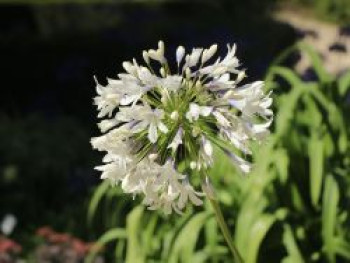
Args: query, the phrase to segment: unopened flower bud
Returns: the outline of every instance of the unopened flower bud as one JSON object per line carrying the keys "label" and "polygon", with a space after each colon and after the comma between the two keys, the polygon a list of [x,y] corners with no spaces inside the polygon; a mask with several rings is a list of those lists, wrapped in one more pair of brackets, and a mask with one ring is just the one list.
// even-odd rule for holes
{"label": "unopened flower bud", "polygon": [[158,50],[162,56],[164,56],[165,46],[163,41],[159,41],[158,44]]}
{"label": "unopened flower bud", "polygon": [[160,69],[160,73],[163,78],[166,76],[166,73],[164,68],[162,66]]}
{"label": "unopened flower bud", "polygon": [[176,51],[176,59],[178,64],[180,64],[180,63],[182,60],[184,56],[185,52],[185,48],[183,46],[179,46]]}
{"label": "unopened flower bud", "polygon": [[217,49],[217,45],[215,44],[210,47],[210,48],[203,51],[202,59],[202,63],[205,63],[207,61],[216,53]]}
{"label": "unopened flower bud", "polygon": [[146,64],[150,64],[150,59],[148,54],[147,51],[143,51],[142,56],[143,54],[143,58],[146,63]]}
{"label": "unopened flower bud", "polygon": [[191,161],[190,163],[190,167],[192,170],[196,169],[197,165],[198,164],[194,161]]}
{"label": "unopened flower bud", "polygon": [[190,79],[191,75],[191,71],[190,68],[186,68],[185,73],[187,79]]}
{"label": "unopened flower bud", "polygon": [[171,119],[175,121],[178,119],[179,115],[177,111],[173,111],[170,116]]}

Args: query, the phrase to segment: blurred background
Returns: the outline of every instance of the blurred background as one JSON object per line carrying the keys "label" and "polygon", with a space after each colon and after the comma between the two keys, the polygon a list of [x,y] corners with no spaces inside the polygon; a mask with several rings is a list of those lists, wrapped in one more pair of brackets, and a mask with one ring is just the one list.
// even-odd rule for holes
{"label": "blurred background", "polygon": [[93,167],[100,163],[101,156],[90,148],[90,138],[99,134],[96,128],[96,111],[92,103],[95,92],[94,75],[104,84],[106,77],[115,77],[121,69],[121,63],[134,57],[140,60],[142,50],[156,47],[158,40],[164,40],[168,56],[174,54],[176,46],[183,45],[188,49],[199,46],[207,47],[213,43],[218,43],[224,55],[226,43],[237,43],[238,56],[247,70],[248,81],[262,79],[266,80],[266,90],[273,90],[275,119],[269,141],[255,150],[256,170],[250,177],[242,177],[223,156],[217,154],[217,161],[211,175],[235,241],[246,262],[350,262],[350,93],[350,0],[222,0],[204,1],[140,0],[135,1],[101,0],[0,0],[1,97],[0,102],[0,262],[215,262],[231,262],[229,254],[209,206],[188,209],[184,216],[173,215],[167,218],[160,213],[147,211],[130,197],[102,182]]}

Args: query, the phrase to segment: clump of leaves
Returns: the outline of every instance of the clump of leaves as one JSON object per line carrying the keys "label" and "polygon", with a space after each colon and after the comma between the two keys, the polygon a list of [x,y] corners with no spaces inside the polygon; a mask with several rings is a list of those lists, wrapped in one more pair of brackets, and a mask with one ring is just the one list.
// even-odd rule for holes
{"label": "clump of leaves", "polygon": [[[350,221],[348,209],[350,204],[350,148],[349,144],[350,122],[349,110],[350,72],[338,78],[331,76],[324,70],[321,60],[315,52],[303,43],[298,43],[278,57],[268,71],[266,78],[268,86],[275,94],[276,117],[275,130],[268,143],[256,147],[255,155],[256,163],[255,171],[251,176],[242,179],[231,164],[218,152],[216,156],[219,160],[211,171],[214,184],[226,218],[233,218],[229,224],[234,233],[235,242],[246,263],[261,262],[346,262],[350,260]],[[90,205],[89,217],[91,222],[98,215],[97,210],[109,205],[115,209],[105,208],[106,214],[102,215],[106,222],[105,229],[110,229],[100,239],[101,245],[114,241],[116,261],[137,262],[228,262],[230,258],[209,206],[201,213],[189,213],[181,218],[166,218],[155,213],[149,214],[139,206],[130,211],[127,199],[122,199],[117,189],[111,189],[102,184],[96,191]],[[295,71],[280,65],[288,55],[297,50],[304,52],[308,55],[318,80],[305,82]],[[129,213],[126,222],[122,222],[118,214]]]}

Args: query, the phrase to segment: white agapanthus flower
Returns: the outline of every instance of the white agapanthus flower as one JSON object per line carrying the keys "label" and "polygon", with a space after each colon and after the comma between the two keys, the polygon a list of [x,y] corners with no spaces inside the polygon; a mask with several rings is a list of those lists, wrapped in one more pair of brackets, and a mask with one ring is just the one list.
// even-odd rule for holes
{"label": "white agapanthus flower", "polygon": [[213,58],[218,48],[215,44],[207,49],[195,48],[187,54],[184,47],[179,46],[176,51],[176,69],[171,69],[165,57],[165,46],[161,40],[156,50],[143,51],[142,55],[146,65],[139,65],[135,59],[131,62],[124,62],[123,66],[126,72],[118,75],[118,79],[108,79],[108,83],[105,87],[97,83],[97,96],[94,100],[99,112],[98,117],[103,119],[98,125],[103,135],[91,140],[93,147],[106,153],[101,166],[95,168],[102,172],[101,178],[110,180],[114,185],[120,184],[124,192],[144,196],[143,203],[150,209],[163,209],[165,213],[181,212],[189,201],[195,205],[201,205],[203,193],[197,192],[191,182],[194,176],[202,176],[202,189],[213,194],[213,190],[205,171],[213,165],[213,148],[214,144],[228,155],[238,169],[245,173],[251,172],[251,164],[237,154],[251,155],[249,141],[261,142],[266,136],[273,117],[270,107],[272,103],[270,95],[263,92],[264,82],[258,81],[243,85],[239,85],[245,76],[245,71],[239,69],[240,64],[235,54],[236,46],[228,46],[228,53],[223,59]]}

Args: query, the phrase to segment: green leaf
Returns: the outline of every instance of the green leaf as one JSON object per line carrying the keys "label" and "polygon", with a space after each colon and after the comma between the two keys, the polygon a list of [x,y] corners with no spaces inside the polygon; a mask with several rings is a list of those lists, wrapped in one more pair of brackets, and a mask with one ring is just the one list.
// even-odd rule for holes
{"label": "green leaf", "polygon": [[142,241],[146,254],[151,254],[155,240],[155,230],[157,225],[158,219],[158,215],[157,213],[153,213],[149,216],[151,217],[148,221],[147,226],[143,229],[142,234]]}
{"label": "green leaf", "polygon": [[296,242],[291,228],[289,224],[285,224],[283,227],[284,231],[283,232],[283,243],[286,248],[288,255],[287,257],[283,259],[283,263],[291,262],[296,263],[302,263],[305,261],[304,260]]}
{"label": "green leaf", "polygon": [[126,259],[126,263],[141,263],[145,262],[145,252],[142,246],[142,244],[140,244],[140,233],[142,232],[142,228],[141,223],[143,222],[142,218],[144,210],[145,209],[141,206],[137,206],[128,214],[127,219],[126,229],[127,237],[127,246]]}
{"label": "green leaf", "polygon": [[207,220],[207,221],[205,225],[205,230],[206,244],[206,248],[209,253],[212,257],[212,262],[217,262],[217,260],[215,256],[215,252],[217,248],[219,241],[218,228],[217,223],[214,217]]}
{"label": "green leaf", "polygon": [[279,76],[286,80],[292,87],[297,88],[302,85],[303,85],[303,83],[298,75],[292,70],[288,68],[277,66],[273,66],[275,67],[270,68],[270,76],[269,76],[271,79],[275,77],[275,76]]}
{"label": "green leaf", "polygon": [[339,196],[339,189],[337,184],[335,180],[332,175],[327,175],[325,183],[322,211],[322,235],[323,241],[324,247],[323,245],[323,250],[326,254],[330,262],[335,262],[335,255],[334,240],[336,225],[337,212],[338,208]]}
{"label": "green leaf", "polygon": [[256,188],[257,192],[251,192],[252,197],[251,197],[243,203],[239,213],[236,221],[235,236],[234,240],[236,245],[238,249],[241,253],[243,257],[248,254],[247,252],[248,246],[251,240],[251,230],[256,221],[260,218],[264,216],[263,212],[266,207],[268,203],[265,196],[261,196],[261,192]]}
{"label": "green leaf", "polygon": [[340,95],[341,96],[345,96],[350,88],[350,71],[349,71],[341,77],[338,81],[338,91]]}
{"label": "green leaf", "polygon": [[285,149],[281,149],[277,151],[275,151],[275,163],[278,174],[280,180],[283,184],[287,182],[288,176],[289,162],[289,158],[286,150]]}
{"label": "green leaf", "polygon": [[318,202],[320,197],[322,185],[323,177],[324,162],[323,145],[323,140],[318,135],[318,131],[313,131],[310,138],[308,146],[310,167],[310,187],[311,201],[314,207],[318,207]]}
{"label": "green leaf", "polygon": [[304,92],[302,89],[293,89],[289,94],[284,96],[282,102],[281,100],[281,105],[284,105],[280,109],[276,117],[275,124],[276,122],[276,133],[278,137],[290,132],[290,127],[292,123],[292,121],[295,115],[295,110],[297,106],[299,99]]}
{"label": "green leaf", "polygon": [[261,244],[270,228],[274,224],[277,219],[278,218],[274,215],[263,214],[258,217],[250,229],[249,238],[249,242],[247,243],[247,247],[246,252],[243,256],[244,259],[245,257],[245,262],[248,263],[253,263],[257,262],[259,251]]}
{"label": "green leaf", "polygon": [[200,231],[204,226],[209,217],[213,215],[205,211],[195,214],[181,230],[174,243],[169,256],[168,262],[172,263],[183,262],[194,262],[195,250]]}
{"label": "green leaf", "polygon": [[334,241],[334,248],[336,253],[345,258],[349,260],[350,260],[350,243],[339,237],[336,237]]}
{"label": "green leaf", "polygon": [[333,77],[327,72],[323,66],[323,63],[320,57],[313,48],[312,48],[307,44],[304,42],[299,42],[298,45],[299,49],[307,54],[310,60],[312,68],[314,69],[318,77],[322,83],[325,83],[329,82],[333,80]]}
{"label": "green leaf", "polygon": [[87,216],[88,224],[91,225],[92,221],[97,209],[98,205],[110,186],[110,183],[107,181],[103,181],[97,188],[94,192],[94,193],[89,204]]}

